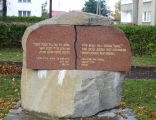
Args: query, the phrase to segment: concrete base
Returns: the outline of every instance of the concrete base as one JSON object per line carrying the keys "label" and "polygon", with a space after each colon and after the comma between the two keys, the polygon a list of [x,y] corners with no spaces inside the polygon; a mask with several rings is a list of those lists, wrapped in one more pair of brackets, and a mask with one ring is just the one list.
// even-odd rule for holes
{"label": "concrete base", "polygon": [[[84,118],[68,119],[60,119],[63,120],[97,120],[95,119],[100,120],[137,120],[137,119],[130,109],[126,108],[127,109],[114,109],[107,111],[100,112],[100,113],[92,117],[88,118]],[[25,111],[21,108],[19,108],[15,110],[10,110],[9,114],[3,119],[6,120],[60,120],[57,118],[52,118],[49,116],[42,114],[32,113]]]}

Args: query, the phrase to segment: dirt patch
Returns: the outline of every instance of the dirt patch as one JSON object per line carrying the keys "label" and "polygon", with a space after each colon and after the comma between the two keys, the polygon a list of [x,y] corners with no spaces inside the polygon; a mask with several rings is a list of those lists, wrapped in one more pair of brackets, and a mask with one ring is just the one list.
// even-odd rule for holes
{"label": "dirt patch", "polygon": [[0,74],[7,75],[21,75],[22,71],[22,67],[20,65],[12,64],[0,64]]}

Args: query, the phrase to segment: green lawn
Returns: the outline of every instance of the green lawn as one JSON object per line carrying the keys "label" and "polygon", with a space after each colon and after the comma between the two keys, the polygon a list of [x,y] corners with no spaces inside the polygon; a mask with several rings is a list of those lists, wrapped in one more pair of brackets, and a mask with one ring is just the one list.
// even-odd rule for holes
{"label": "green lawn", "polygon": [[[137,80],[132,79],[134,80],[127,79],[129,80],[125,80],[123,88],[124,88],[123,93],[122,107],[126,107],[131,108],[140,120],[156,120],[153,118],[156,118],[156,80],[145,80],[143,79]],[[11,76],[2,76],[1,74],[0,79],[0,118],[5,116],[5,114],[7,114],[10,108],[12,108],[14,105],[16,100],[20,99],[20,77],[16,76],[17,77]]]}
{"label": "green lawn", "polygon": [[7,114],[10,109],[14,107],[18,99],[19,100],[20,98],[20,77],[6,76],[4,76],[0,75],[0,119],[4,117]]}
{"label": "green lawn", "polygon": [[133,80],[127,79],[129,80],[125,80],[124,84],[123,95],[123,102],[127,108],[128,107],[131,108],[140,120],[156,120],[156,80],[151,80],[143,79],[137,80],[131,79]]}
{"label": "green lawn", "polygon": [[22,49],[7,48],[2,49],[1,47],[0,52],[0,61],[22,61]]}
{"label": "green lawn", "polygon": [[132,59],[132,65],[137,66],[156,66],[156,57],[146,56],[140,56],[142,57],[138,56],[133,56]]}

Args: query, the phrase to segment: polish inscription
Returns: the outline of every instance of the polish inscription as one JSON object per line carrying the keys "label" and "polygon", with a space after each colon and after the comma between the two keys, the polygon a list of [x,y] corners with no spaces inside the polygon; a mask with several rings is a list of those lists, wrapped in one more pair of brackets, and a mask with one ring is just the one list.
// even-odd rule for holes
{"label": "polish inscription", "polygon": [[91,58],[93,57],[87,58],[81,58],[81,66],[89,66],[91,64],[96,64],[98,62],[103,62],[105,61],[103,57],[102,56],[113,56],[117,55],[117,52],[126,52],[127,50],[126,48],[122,48],[122,45],[118,44],[111,44],[113,45],[109,44],[82,44],[81,47],[82,55],[95,55],[100,56],[102,57],[100,58]]}
{"label": "polish inscription", "polygon": [[78,64],[78,69],[83,70],[97,70],[116,71],[129,71],[131,66],[130,64],[130,60],[131,52],[129,43],[123,32],[117,29],[112,27],[100,26],[87,26],[89,27],[83,26],[78,26],[77,29],[78,35],[79,35],[77,39],[78,39],[77,47],[79,48],[78,53],[78,61],[77,66]]}

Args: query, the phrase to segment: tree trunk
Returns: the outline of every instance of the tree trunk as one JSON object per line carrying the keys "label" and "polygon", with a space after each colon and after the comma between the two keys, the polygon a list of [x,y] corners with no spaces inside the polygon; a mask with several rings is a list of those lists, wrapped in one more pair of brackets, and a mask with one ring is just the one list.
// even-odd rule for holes
{"label": "tree trunk", "polygon": [[7,16],[7,0],[3,0],[3,5],[2,16],[5,16],[3,17]]}

